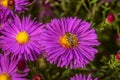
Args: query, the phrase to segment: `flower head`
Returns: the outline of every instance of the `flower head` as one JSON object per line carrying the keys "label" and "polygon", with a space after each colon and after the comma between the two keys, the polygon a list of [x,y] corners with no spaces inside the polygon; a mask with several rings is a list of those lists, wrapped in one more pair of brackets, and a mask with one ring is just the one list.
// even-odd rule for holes
{"label": "flower head", "polygon": [[18,16],[15,16],[14,18],[14,22],[8,21],[10,22],[8,22],[4,25],[5,27],[3,31],[1,31],[2,35],[1,37],[0,35],[0,42],[2,50],[9,51],[13,53],[13,55],[18,55],[18,57],[19,57],[23,56],[22,57],[26,59],[24,60],[33,60],[40,56],[41,52],[40,51],[40,44],[38,42],[40,38],[39,38],[41,34],[43,26],[42,23],[38,23],[34,20],[30,20],[30,16],[29,16],[25,18],[23,17],[21,21]]}
{"label": "flower head", "polygon": [[115,15],[112,13],[108,14],[108,15],[106,19],[106,23],[110,24],[111,23],[114,21],[115,21]]}
{"label": "flower head", "polygon": [[2,5],[2,6],[10,9],[14,9],[16,11],[22,12],[26,10],[27,10],[27,5],[29,4],[28,0],[0,0],[0,5]]}
{"label": "flower head", "polygon": [[98,80],[98,78],[93,79],[90,73],[87,77],[85,75],[79,74],[80,75],[77,74],[73,77],[69,79],[72,80]]}
{"label": "flower head", "polygon": [[21,74],[17,72],[17,66],[16,66],[18,62],[18,60],[12,57],[6,55],[0,54],[0,80],[28,80],[24,77],[27,76],[27,73],[23,73]]}
{"label": "flower head", "polygon": [[99,43],[97,39],[97,34],[96,36],[95,30],[90,28],[90,23],[89,23],[85,21],[80,20],[82,19],[73,18],[69,17],[71,18],[54,19],[49,23],[46,24],[46,28],[43,32],[41,36],[41,40],[40,43],[44,46],[45,54],[45,58],[46,58],[48,62],[49,60],[51,64],[57,64],[58,67],[64,67],[64,65],[67,69],[68,67],[73,68],[77,68],[82,67],[82,68],[86,66],[86,64],[90,63],[91,60],[92,62],[94,58],[94,54],[98,52],[97,51],[94,47],[99,45]]}

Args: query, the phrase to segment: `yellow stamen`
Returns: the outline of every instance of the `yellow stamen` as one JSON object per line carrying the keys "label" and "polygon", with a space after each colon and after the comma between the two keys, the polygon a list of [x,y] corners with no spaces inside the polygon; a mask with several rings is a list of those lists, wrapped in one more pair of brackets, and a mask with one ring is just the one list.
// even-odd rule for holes
{"label": "yellow stamen", "polygon": [[15,1],[13,0],[0,0],[0,5],[1,5],[10,9],[14,9],[15,5]]}
{"label": "yellow stamen", "polygon": [[8,0],[0,0],[0,4],[5,7],[8,7]]}
{"label": "yellow stamen", "polygon": [[78,43],[78,39],[74,34],[67,32],[66,34],[61,37],[60,37],[59,41],[62,46],[66,48],[71,48],[77,45]]}
{"label": "yellow stamen", "polygon": [[21,32],[20,32],[16,35],[16,39],[19,44],[24,44],[28,42],[29,40],[29,36],[27,32],[23,31]]}
{"label": "yellow stamen", "polygon": [[11,80],[9,75],[5,73],[1,73],[3,74],[0,74],[0,80]]}

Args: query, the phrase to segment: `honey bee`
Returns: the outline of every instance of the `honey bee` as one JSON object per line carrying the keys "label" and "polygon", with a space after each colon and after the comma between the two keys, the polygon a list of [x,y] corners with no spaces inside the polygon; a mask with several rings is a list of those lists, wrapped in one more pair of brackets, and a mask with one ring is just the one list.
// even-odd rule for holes
{"label": "honey bee", "polygon": [[72,34],[67,32],[66,34],[67,38],[66,36],[67,40],[71,46],[72,48],[75,44],[75,38],[73,34],[72,36]]}

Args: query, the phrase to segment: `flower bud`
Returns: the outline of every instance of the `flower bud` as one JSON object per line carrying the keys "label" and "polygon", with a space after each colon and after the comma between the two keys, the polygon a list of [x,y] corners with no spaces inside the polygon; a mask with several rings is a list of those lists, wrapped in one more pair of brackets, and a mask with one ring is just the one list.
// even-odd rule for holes
{"label": "flower bud", "polygon": [[37,74],[35,75],[34,76],[32,80],[43,80],[41,76],[42,75]]}
{"label": "flower bud", "polygon": [[116,34],[118,35],[115,35],[115,41],[118,46],[120,46],[120,34]]}
{"label": "flower bud", "polygon": [[118,61],[120,61],[120,49],[115,56],[115,59]]}
{"label": "flower bud", "polygon": [[19,71],[22,71],[26,69],[27,68],[27,64],[25,60],[24,59],[20,59],[18,62],[17,67]]}
{"label": "flower bud", "polygon": [[112,23],[115,19],[115,15],[112,13],[108,14],[108,15],[106,19],[106,23],[108,24]]}

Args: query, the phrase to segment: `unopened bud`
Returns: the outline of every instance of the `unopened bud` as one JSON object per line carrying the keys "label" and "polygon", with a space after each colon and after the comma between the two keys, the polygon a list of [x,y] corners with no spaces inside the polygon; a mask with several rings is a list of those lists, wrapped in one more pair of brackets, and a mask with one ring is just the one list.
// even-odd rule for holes
{"label": "unopened bud", "polygon": [[36,76],[35,74],[32,80],[43,80],[41,76],[41,75],[36,74]]}
{"label": "unopened bud", "polygon": [[113,22],[114,22],[115,18],[115,15],[112,13],[108,14],[108,15],[106,19],[106,23],[109,24]]}

